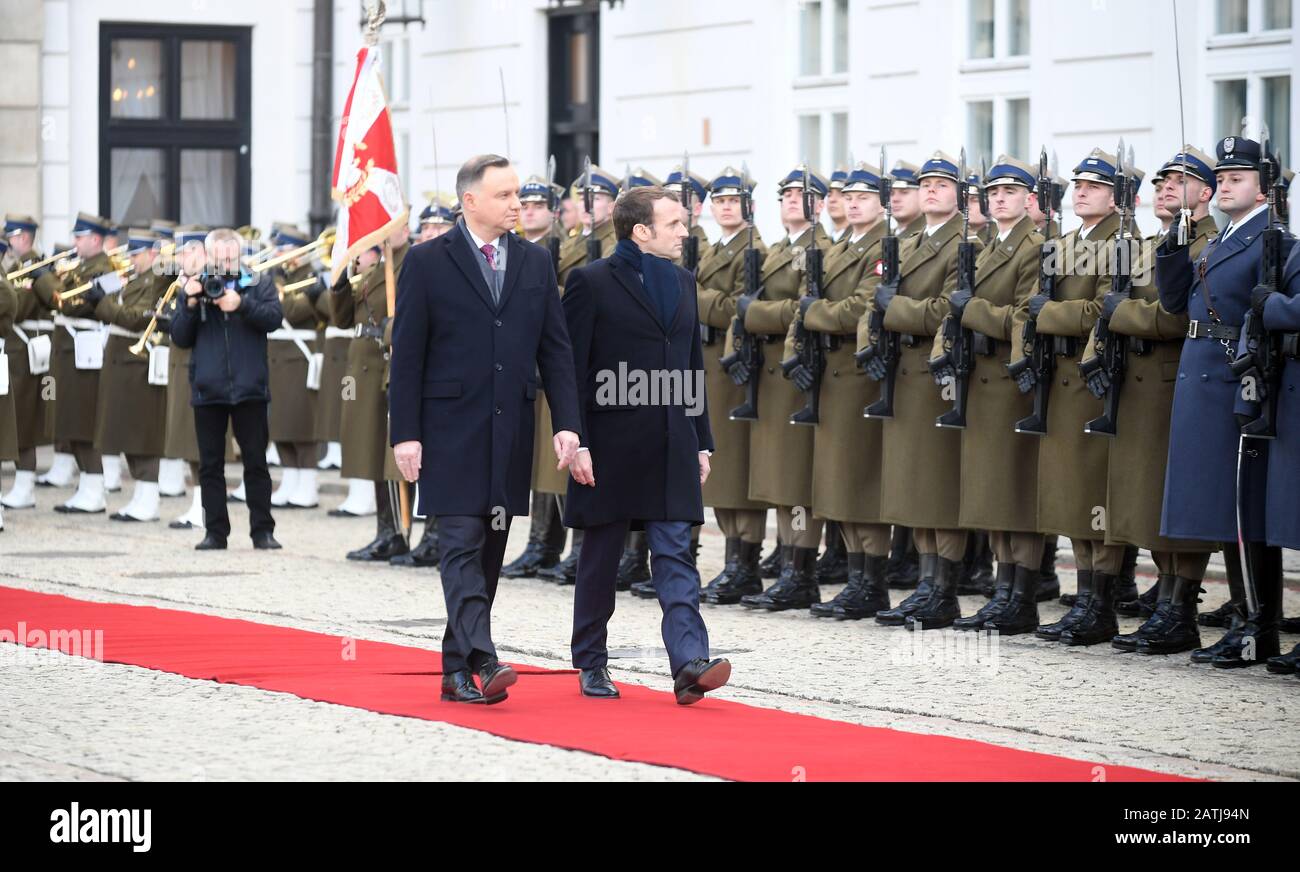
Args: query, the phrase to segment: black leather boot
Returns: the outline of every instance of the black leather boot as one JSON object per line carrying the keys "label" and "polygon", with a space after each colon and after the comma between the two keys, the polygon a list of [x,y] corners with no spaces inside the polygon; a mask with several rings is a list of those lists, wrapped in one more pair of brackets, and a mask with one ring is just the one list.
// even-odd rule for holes
{"label": "black leather boot", "polygon": [[702,592],[701,597],[703,601],[713,604],[726,605],[739,603],[743,596],[761,593],[763,589],[759,566],[761,543],[748,543],[738,539],[736,567],[733,574],[716,588]]}
{"label": "black leather boot", "polygon": [[560,528],[559,545],[555,545],[548,540],[553,537],[553,519],[558,513],[557,502],[554,495],[535,492],[532,500],[529,539],[524,552],[516,559],[502,568],[501,576],[505,578],[534,577],[539,570],[553,566],[559,561],[559,550],[563,545],[564,534],[562,524]]}
{"label": "black leather boot", "polygon": [[1196,617],[1201,587],[1200,581],[1179,577],[1175,577],[1169,600],[1166,606],[1166,620],[1137,643],[1137,651],[1141,654],[1172,654],[1199,648],[1201,643]]}
{"label": "black leather boot", "polygon": [[727,537],[724,543],[724,568],[704,586],[701,591],[702,598],[706,599],[710,594],[726,587],[728,582],[737,571],[740,554],[741,540],[737,537]]}
{"label": "black leather boot", "polygon": [[1300,617],[1296,617],[1288,618],[1284,617],[1279,624],[1279,629],[1281,633],[1296,634],[1300,634]]}
{"label": "black leather boot", "polygon": [[841,584],[846,582],[848,577],[847,549],[839,522],[831,521],[825,525],[825,534],[826,548],[816,564],[816,576],[818,584]]}
{"label": "black leather boot", "polygon": [[968,543],[962,563],[957,589],[958,595],[969,595],[978,594],[991,595],[995,584],[992,566],[992,556],[988,533],[983,531],[973,531],[968,536]]}
{"label": "black leather boot", "polygon": [[1082,615],[1070,626],[1064,629],[1060,637],[1060,642],[1069,646],[1087,646],[1109,641],[1118,634],[1118,623],[1114,608],[1114,597],[1117,580],[1116,576],[1094,570],[1092,577],[1092,589],[1087,606]]}
{"label": "black leather boot", "polygon": [[915,548],[910,528],[894,525],[892,533],[891,548],[887,566],[886,578],[889,587],[895,589],[911,589],[918,586],[921,576],[921,570],[918,553]]}
{"label": "black leather boot", "polygon": [[885,626],[904,626],[907,617],[916,611],[930,596],[934,586],[935,565],[938,559],[937,555],[918,555],[918,564],[920,576],[915,590],[897,605],[890,609],[878,611],[876,615],[876,622]]}
{"label": "black leather boot", "polygon": [[388,561],[394,556],[407,553],[410,548],[396,526],[394,510],[389,496],[387,484],[383,481],[375,482],[375,489],[377,529],[376,536],[371,542],[361,548],[348,553],[346,559],[360,561]]}
{"label": "black leather boot", "polygon": [[960,630],[978,630],[983,628],[986,622],[1003,610],[1010,598],[1015,576],[1015,564],[999,563],[990,600],[975,613],[955,620],[953,626]]}
{"label": "black leather boot", "polygon": [[814,604],[809,610],[815,617],[830,617],[841,620],[855,620],[872,616],[878,611],[889,607],[888,591],[883,579],[883,569],[887,557],[871,557],[863,553],[848,553],[847,558],[847,584],[830,602]]}
{"label": "black leather boot", "polygon": [[[628,591],[637,583],[648,583],[650,579],[649,554],[645,531],[629,531],[624,550],[617,570],[615,590],[620,591]],[[653,596],[653,586],[650,592]]]}
{"label": "black leather boot", "polygon": [[1240,668],[1258,665],[1280,654],[1278,627],[1281,620],[1282,580],[1281,548],[1251,541],[1247,546],[1247,562],[1258,600],[1254,611],[1240,629],[1241,644],[1216,656],[1210,662],[1217,668]]}
{"label": "black leather boot", "polygon": [[435,518],[429,517],[425,521],[422,537],[417,545],[407,553],[397,555],[389,559],[390,565],[409,567],[425,568],[438,566],[440,561],[439,540]]}
{"label": "black leather boot", "polygon": [[767,557],[762,559],[760,563],[760,577],[764,579],[770,578],[774,579],[780,576],[783,567],[784,555],[782,545],[778,542],[774,547]]}
{"label": "black leather boot", "polygon": [[1045,538],[1042,562],[1040,568],[1040,578],[1038,602],[1043,602],[1060,596],[1063,604],[1070,605],[1070,603],[1064,603],[1064,598],[1060,594],[1060,585],[1056,567],[1057,552],[1059,541],[1058,536],[1048,534]]}
{"label": "black leather boot", "polygon": [[568,554],[555,565],[546,569],[539,569],[536,577],[561,585],[571,585],[575,583],[578,558],[580,554],[583,530],[574,528]]}
{"label": "black leather boot", "polygon": [[1266,667],[1270,673],[1279,674],[1294,674],[1300,667],[1300,644],[1297,644],[1290,652],[1269,658]]}
{"label": "black leather boot", "polygon": [[1004,608],[984,623],[983,629],[995,631],[1002,636],[1017,635],[1034,632],[1040,623],[1037,605],[1037,589],[1042,577],[1038,568],[1014,565],[1015,578],[1010,597]]}
{"label": "black leather boot", "polygon": [[1136,651],[1141,640],[1155,634],[1168,619],[1169,605],[1173,590],[1175,576],[1171,574],[1160,574],[1156,584],[1156,597],[1152,613],[1144,623],[1133,633],[1117,635],[1112,639],[1111,645],[1118,650],[1129,652]]}
{"label": "black leather boot", "polygon": [[1189,661],[1195,664],[1210,664],[1218,657],[1226,655],[1230,656],[1241,649],[1244,643],[1243,639],[1247,625],[1245,618],[1234,616],[1232,624],[1218,641],[1211,645],[1203,648],[1195,649],[1190,653]]}
{"label": "black leather boot", "polygon": [[1160,583],[1159,577],[1146,591],[1139,595],[1136,600],[1116,603],[1116,612],[1124,616],[1148,618],[1152,616],[1158,603]]}
{"label": "black leather boot", "polygon": [[1136,568],[1139,549],[1135,546],[1125,546],[1123,560],[1120,573],[1115,578],[1113,593],[1113,603],[1136,601],[1138,597],[1136,582]]}
{"label": "black leather boot", "polygon": [[741,604],[748,608],[775,611],[807,608],[821,600],[815,574],[816,549],[785,546],[790,549],[786,565],[777,581],[763,593],[741,597]]}
{"label": "black leather boot", "polygon": [[[1244,622],[1246,615],[1244,581],[1241,570],[1241,559],[1237,543],[1233,542],[1224,545],[1222,549],[1226,571],[1229,591],[1229,600],[1218,608],[1198,615],[1198,623],[1202,626],[1231,628]],[[1192,662],[1198,662],[1194,656]]]}
{"label": "black leather boot", "polygon": [[958,579],[962,571],[962,561],[954,561],[938,556],[934,584],[930,597],[905,619],[905,625],[909,631],[919,628],[924,629],[939,629],[951,626],[956,619],[962,617],[957,594]]}
{"label": "black leather boot", "polygon": [[[1077,570],[1077,594],[1071,597],[1071,604],[1069,609],[1059,621],[1046,625],[1040,625],[1035,632],[1038,637],[1050,641],[1059,641],[1064,630],[1072,625],[1080,619],[1086,610],[1091,594],[1093,574],[1091,570]],[[1060,601],[1064,602],[1066,597],[1062,596]]]}

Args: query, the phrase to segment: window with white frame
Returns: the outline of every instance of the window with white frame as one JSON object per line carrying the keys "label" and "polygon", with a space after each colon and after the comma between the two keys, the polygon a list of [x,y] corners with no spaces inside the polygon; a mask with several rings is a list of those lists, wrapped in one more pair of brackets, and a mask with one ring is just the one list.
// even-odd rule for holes
{"label": "window with white frame", "polygon": [[799,61],[798,72],[801,77],[817,77],[842,75],[848,72],[848,0],[800,0],[798,9],[799,25]]}
{"label": "window with white frame", "polygon": [[389,99],[389,104],[392,109],[408,109],[410,97],[410,43],[404,33],[381,41],[381,74]]}
{"label": "window with white frame", "polygon": [[1030,0],[967,0],[967,59],[972,60],[986,60],[1020,58],[1028,56],[1030,49]]}
{"label": "window with white frame", "polygon": [[1215,19],[1215,34],[1220,35],[1244,35],[1254,33],[1289,30],[1292,26],[1292,0],[1216,0]]}
{"label": "window with white frame", "polygon": [[1237,135],[1260,136],[1261,124],[1267,126],[1274,151],[1279,154],[1284,165],[1290,166],[1292,162],[1291,139],[1291,76],[1286,74],[1264,74],[1221,79],[1214,83],[1214,106],[1215,129],[1212,136],[1216,141],[1226,136]]}
{"label": "window with white frame", "polygon": [[1029,132],[1030,100],[1026,97],[1010,97],[1006,98],[972,100],[967,102],[966,145],[971,166],[976,166],[981,158],[991,163],[997,156],[1005,153],[1027,161],[1030,153]]}
{"label": "window with white frame", "polygon": [[[847,164],[849,151],[848,122],[848,113],[843,111],[827,111],[798,115],[798,138],[800,159],[808,161],[813,169],[825,174],[827,179],[835,166]],[[830,135],[823,135],[828,130]]]}

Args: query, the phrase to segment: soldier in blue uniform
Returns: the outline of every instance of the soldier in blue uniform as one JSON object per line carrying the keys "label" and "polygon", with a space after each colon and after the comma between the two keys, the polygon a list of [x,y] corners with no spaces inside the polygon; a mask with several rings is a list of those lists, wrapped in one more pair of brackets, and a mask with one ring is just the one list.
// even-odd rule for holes
{"label": "soldier in blue uniform", "polygon": [[1262,515],[1268,446],[1259,440],[1248,440],[1238,465],[1241,420],[1234,414],[1240,387],[1229,366],[1255,286],[1261,281],[1262,235],[1268,224],[1268,203],[1259,181],[1260,144],[1249,139],[1229,136],[1218,142],[1215,171],[1219,207],[1231,221],[1223,232],[1208,243],[1194,263],[1176,231],[1169,234],[1157,252],[1156,274],[1161,304],[1172,314],[1187,313],[1190,321],[1180,360],[1172,410],[1161,532],[1166,537],[1230,543],[1238,539],[1238,484],[1243,508],[1240,536],[1257,599],[1249,619],[1234,625],[1217,645],[1192,652],[1192,660],[1226,668],[1255,665],[1279,653],[1278,630],[1281,600],[1281,565],[1279,549],[1268,546]]}

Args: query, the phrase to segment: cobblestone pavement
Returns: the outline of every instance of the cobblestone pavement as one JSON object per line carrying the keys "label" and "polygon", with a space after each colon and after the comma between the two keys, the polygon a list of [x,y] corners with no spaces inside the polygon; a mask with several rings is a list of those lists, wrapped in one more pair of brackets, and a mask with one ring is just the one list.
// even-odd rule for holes
{"label": "cobblestone pavement", "polygon": [[[946,630],[918,635],[863,622],[821,622],[804,613],[758,614],[735,607],[704,607],[713,647],[734,663],[733,682],[719,697],[872,726],[971,738],[1018,748],[1200,777],[1231,779],[1300,779],[1294,724],[1300,719],[1300,680],[1254,669],[1231,672],[1187,665],[1185,656],[1155,657],[1117,654],[1107,646],[1069,650],[1025,636],[994,640]],[[696,779],[694,774],[502,739],[444,724],[387,716],[255,689],[192,680],[134,667],[101,664],[3,645],[0,653],[0,779]],[[276,512],[281,553],[254,552],[246,537],[247,512],[233,505],[231,551],[195,553],[199,531],[169,531],[164,521],[185,511],[189,499],[163,500],[164,523],[119,524],[100,517],[75,519],[49,510],[71,491],[40,489],[37,510],[5,511],[6,531],[0,535],[0,584],[99,601],[150,604],[437,650],[445,615],[436,572],[348,562],[342,555],[373,537],[374,519],[330,519],[324,511],[342,501],[343,487],[333,473],[324,476],[320,509]],[[527,579],[503,582],[494,613],[494,633],[503,659],[566,669],[573,589]],[[669,689],[657,604],[620,594],[610,634],[615,680]],[[715,526],[705,526],[700,564],[705,580],[721,568],[723,542]],[[1300,612],[1297,555],[1288,553],[1287,614]],[[1211,579],[1202,608],[1214,608],[1226,599],[1226,585]],[[515,519],[507,560],[522,550],[528,523]],[[1073,588],[1067,546],[1060,554],[1063,586]],[[1053,602],[1042,608],[1043,619],[1054,619],[1063,609]],[[110,496],[110,511],[127,501],[124,493]],[[962,610],[973,611],[983,599],[967,597]],[[1138,572],[1154,571],[1145,558]]]}

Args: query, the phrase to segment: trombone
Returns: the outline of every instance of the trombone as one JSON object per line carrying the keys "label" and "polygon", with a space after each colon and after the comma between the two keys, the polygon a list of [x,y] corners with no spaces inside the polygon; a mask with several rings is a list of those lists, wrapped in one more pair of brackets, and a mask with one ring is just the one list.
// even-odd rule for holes
{"label": "trombone", "polygon": [[[281,289],[281,295],[287,294],[302,289],[309,287],[317,282],[317,276],[312,277],[288,284],[284,285]],[[360,282],[365,273],[359,273],[349,277],[349,283],[353,288]]]}
{"label": "trombone", "polygon": [[157,304],[150,321],[138,341],[129,347],[129,352],[136,356],[143,356],[145,346],[156,329],[159,316],[164,309],[168,306],[181,284],[181,278],[177,277],[168,288]]}
{"label": "trombone", "polygon": [[[42,260],[27,265],[6,275],[6,279],[12,281],[46,265],[58,261],[55,271],[66,272],[80,265],[81,257],[73,256],[70,250],[64,250],[56,253]],[[110,258],[125,252],[128,246],[122,245],[105,252]]]}
{"label": "trombone", "polygon": [[327,249],[332,248],[335,240],[335,228],[328,228],[320,234],[316,240],[303,246],[291,250],[285,253],[267,260],[251,265],[251,269],[255,272],[261,272],[300,257],[323,247]]}

